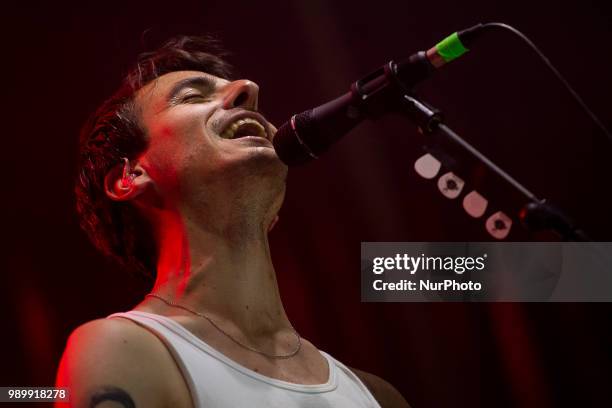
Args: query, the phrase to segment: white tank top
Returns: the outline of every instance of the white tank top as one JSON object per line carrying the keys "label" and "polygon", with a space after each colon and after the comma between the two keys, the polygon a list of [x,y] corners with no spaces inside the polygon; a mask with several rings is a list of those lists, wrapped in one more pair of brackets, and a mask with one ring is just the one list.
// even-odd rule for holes
{"label": "white tank top", "polygon": [[195,408],[235,408],[239,407],[260,408],[332,408],[355,408],[360,407],[381,408],[369,391],[356,375],[344,365],[326,353],[321,351],[329,365],[329,378],[326,383],[315,385],[303,385],[270,378],[240,365],[216,350],[175,321],[164,316],[138,311],[111,314],[109,318],[120,317],[132,320],[155,334],[163,341],[175,360],[183,375],[190,391]]}

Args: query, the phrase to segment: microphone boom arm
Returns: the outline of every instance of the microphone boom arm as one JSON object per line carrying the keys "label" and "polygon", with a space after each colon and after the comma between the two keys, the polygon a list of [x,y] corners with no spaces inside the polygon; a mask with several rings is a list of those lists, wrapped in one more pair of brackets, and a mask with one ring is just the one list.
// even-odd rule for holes
{"label": "microphone boom arm", "polygon": [[412,120],[416,122],[418,126],[425,135],[437,132],[441,133],[464,151],[481,163],[519,192],[526,198],[527,202],[518,215],[524,226],[531,230],[551,229],[560,234],[564,240],[585,242],[592,241],[584,231],[578,228],[570,218],[558,208],[554,206],[544,199],[539,198],[485,155],[461,137],[449,127],[443,123],[441,112],[420,100],[413,93],[405,93],[402,97],[404,101],[404,113]]}

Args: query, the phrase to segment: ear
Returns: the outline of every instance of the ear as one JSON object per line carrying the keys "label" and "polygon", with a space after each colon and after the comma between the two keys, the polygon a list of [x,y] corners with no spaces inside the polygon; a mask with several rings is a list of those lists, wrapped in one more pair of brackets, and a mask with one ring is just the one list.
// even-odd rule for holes
{"label": "ear", "polygon": [[280,216],[276,215],[268,227],[268,233],[272,230],[278,221]]}
{"label": "ear", "polygon": [[124,161],[113,167],[106,175],[104,180],[105,192],[108,197],[115,201],[128,201],[143,193],[152,183],[152,181],[145,169],[138,163],[132,166],[128,159],[124,159]]}

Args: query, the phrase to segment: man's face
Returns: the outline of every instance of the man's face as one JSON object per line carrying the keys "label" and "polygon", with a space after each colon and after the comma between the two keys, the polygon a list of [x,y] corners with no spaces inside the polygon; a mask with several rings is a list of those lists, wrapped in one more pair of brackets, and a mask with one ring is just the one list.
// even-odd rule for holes
{"label": "man's face", "polygon": [[135,101],[140,110],[142,125],[146,130],[149,146],[140,161],[156,184],[159,193],[166,199],[182,201],[194,199],[199,200],[205,195],[217,194],[221,198],[229,192],[261,195],[278,202],[277,195],[283,196],[287,167],[278,159],[271,142],[276,129],[257,112],[258,86],[251,81],[241,80],[231,82],[206,73],[195,71],[178,71],[163,75],[138,91]]}

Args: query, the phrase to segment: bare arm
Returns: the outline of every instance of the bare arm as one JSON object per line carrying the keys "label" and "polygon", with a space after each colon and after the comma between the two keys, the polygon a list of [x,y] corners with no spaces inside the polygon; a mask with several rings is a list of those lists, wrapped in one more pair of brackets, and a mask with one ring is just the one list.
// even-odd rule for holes
{"label": "bare arm", "polygon": [[76,329],[70,337],[57,374],[57,386],[69,387],[70,403],[57,405],[58,407],[95,408],[115,407],[120,408],[184,406],[184,401],[174,401],[173,387],[181,387],[182,378],[172,359],[162,343],[152,334],[131,322],[121,319],[103,319],[90,322]]}
{"label": "bare arm", "polygon": [[383,408],[410,408],[410,406],[401,394],[388,382],[377,376],[357,369],[351,368],[351,369],[360,379],[364,383],[381,406]]}

